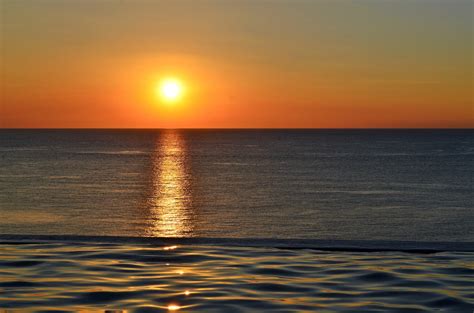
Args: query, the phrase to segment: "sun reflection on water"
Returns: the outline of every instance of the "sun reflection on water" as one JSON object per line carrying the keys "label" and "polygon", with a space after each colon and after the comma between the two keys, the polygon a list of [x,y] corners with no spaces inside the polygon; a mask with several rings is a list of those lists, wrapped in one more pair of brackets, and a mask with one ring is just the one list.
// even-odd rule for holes
{"label": "sun reflection on water", "polygon": [[181,307],[178,305],[174,304],[170,304],[169,306],[168,304],[168,310],[171,311],[175,311],[180,309]]}
{"label": "sun reflection on water", "polygon": [[152,196],[149,201],[152,221],[147,231],[148,235],[159,237],[175,237],[190,236],[192,231],[189,210],[190,203],[189,181],[185,163],[186,159],[186,154],[184,141],[178,131],[169,130],[162,133],[158,141],[153,161],[153,189]]}
{"label": "sun reflection on water", "polygon": [[174,245],[172,246],[167,246],[162,249],[164,250],[173,250],[177,248],[179,246]]}

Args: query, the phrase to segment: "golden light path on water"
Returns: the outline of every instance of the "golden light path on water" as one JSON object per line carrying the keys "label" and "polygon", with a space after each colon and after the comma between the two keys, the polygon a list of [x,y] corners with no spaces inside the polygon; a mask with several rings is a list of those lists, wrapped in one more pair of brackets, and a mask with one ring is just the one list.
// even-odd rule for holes
{"label": "golden light path on water", "polygon": [[153,159],[153,171],[152,196],[149,200],[151,215],[151,222],[146,232],[148,236],[161,237],[177,237],[190,236],[192,231],[192,226],[189,219],[190,199],[188,174],[186,170],[186,156],[185,143],[178,131],[168,130],[162,133],[157,142]]}

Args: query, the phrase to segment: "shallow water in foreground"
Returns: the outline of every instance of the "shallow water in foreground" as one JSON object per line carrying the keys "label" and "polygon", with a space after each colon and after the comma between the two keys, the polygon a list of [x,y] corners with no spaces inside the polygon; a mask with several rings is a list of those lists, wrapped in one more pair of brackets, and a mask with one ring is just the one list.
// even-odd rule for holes
{"label": "shallow water in foreground", "polygon": [[92,311],[119,310],[118,312],[158,312],[176,308],[180,312],[247,312],[251,311],[292,312],[296,311],[385,312],[472,312],[474,308],[474,252],[447,252],[428,254],[393,252],[328,252],[305,249],[250,248],[194,245],[161,246],[145,244],[40,242],[3,241],[0,245],[0,309],[16,309],[21,312],[48,310]]}

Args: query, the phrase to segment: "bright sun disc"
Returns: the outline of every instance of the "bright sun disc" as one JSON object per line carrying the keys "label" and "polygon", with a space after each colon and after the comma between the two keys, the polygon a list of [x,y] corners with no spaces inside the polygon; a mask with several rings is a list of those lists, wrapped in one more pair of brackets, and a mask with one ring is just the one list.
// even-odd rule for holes
{"label": "bright sun disc", "polygon": [[182,85],[179,80],[173,79],[166,79],[161,82],[158,89],[159,93],[163,100],[170,102],[172,102],[178,100],[181,96],[183,91],[182,90]]}

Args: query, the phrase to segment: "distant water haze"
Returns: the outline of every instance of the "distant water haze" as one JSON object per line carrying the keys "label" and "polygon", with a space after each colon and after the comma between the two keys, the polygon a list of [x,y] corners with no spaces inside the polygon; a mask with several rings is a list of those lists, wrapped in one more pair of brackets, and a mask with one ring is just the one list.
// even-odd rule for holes
{"label": "distant water haze", "polygon": [[15,234],[97,235],[164,237],[289,238],[314,239],[446,241],[474,241],[472,183],[474,144],[472,130],[0,130],[0,233]]}

